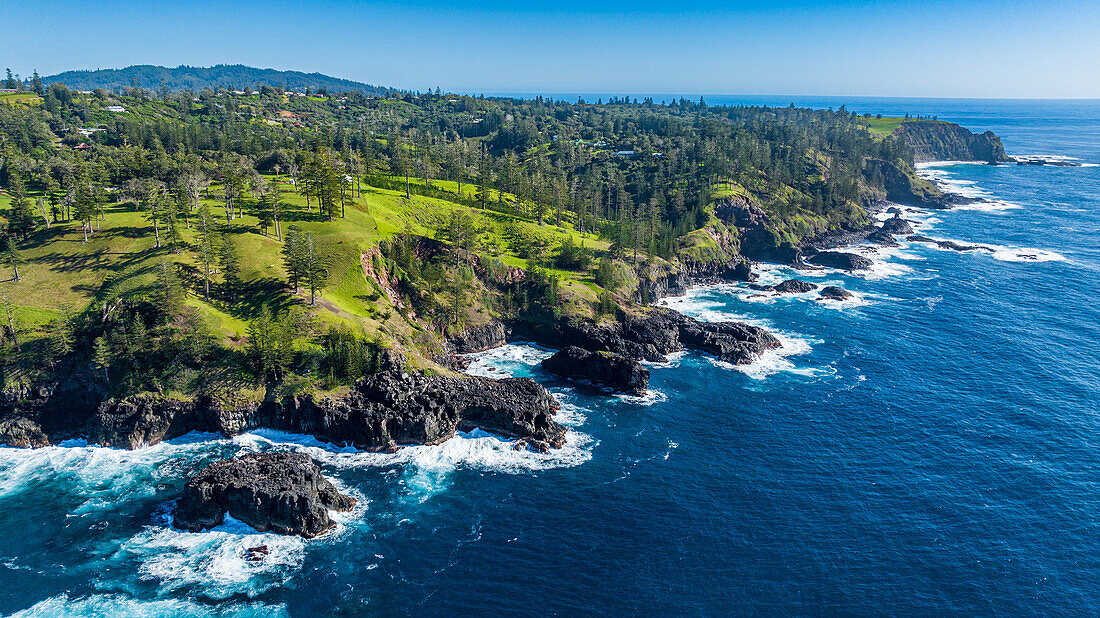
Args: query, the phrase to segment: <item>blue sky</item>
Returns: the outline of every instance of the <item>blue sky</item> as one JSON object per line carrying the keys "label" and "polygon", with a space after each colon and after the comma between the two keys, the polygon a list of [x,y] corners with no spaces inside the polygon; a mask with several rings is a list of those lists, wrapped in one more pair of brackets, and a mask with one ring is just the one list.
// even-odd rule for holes
{"label": "blue sky", "polygon": [[1100,98],[1100,10],[1093,1],[858,1],[702,2],[680,7],[676,2],[545,1],[359,2],[346,1],[166,2],[147,0],[1,0],[0,65],[22,74],[119,67],[132,64],[199,65],[234,63],[321,73],[420,91],[437,86],[456,92],[575,92],[753,94],[1061,98]]}

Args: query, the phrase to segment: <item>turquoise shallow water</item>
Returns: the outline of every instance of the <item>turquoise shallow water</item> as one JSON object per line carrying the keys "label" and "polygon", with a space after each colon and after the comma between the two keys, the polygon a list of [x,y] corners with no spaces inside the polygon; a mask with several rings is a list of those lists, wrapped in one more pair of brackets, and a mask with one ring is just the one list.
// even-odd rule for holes
{"label": "turquoise shallow water", "polygon": [[[809,280],[841,284],[859,294],[856,301],[823,305],[811,294],[785,298],[761,297],[741,286],[701,288],[664,304],[705,320],[748,319],[782,334],[783,352],[738,370],[689,353],[652,367],[652,394],[644,399],[594,397],[540,373],[536,363],[550,351],[518,344],[478,356],[474,371],[535,376],[563,399],[562,420],[572,427],[569,447],[550,456],[514,452],[496,437],[473,432],[438,447],[412,447],[394,455],[364,454],[285,434],[258,432],[228,440],[196,435],[133,453],[71,444],[34,451],[0,449],[0,599],[0,613],[103,615],[466,613],[506,610],[524,613],[876,613],[1100,613],[1100,309],[1100,167],[933,166],[922,172],[989,201],[965,211],[906,211],[927,236],[988,245],[993,251],[958,253],[915,243],[894,250],[857,249],[877,261],[870,275],[818,274]],[[187,475],[216,458],[265,449],[303,449],[317,457],[330,477],[361,500],[334,533],[313,542],[261,534],[232,522],[215,531],[191,535],[168,528],[172,501]],[[1001,135],[1010,154],[1064,155],[1100,164],[1100,102],[994,102],[875,99],[848,103],[852,110],[931,114]],[[262,564],[244,561],[242,550],[263,543],[273,550]],[[766,267],[761,276],[778,281],[794,273]],[[796,104],[838,105],[843,101],[795,99]]]}

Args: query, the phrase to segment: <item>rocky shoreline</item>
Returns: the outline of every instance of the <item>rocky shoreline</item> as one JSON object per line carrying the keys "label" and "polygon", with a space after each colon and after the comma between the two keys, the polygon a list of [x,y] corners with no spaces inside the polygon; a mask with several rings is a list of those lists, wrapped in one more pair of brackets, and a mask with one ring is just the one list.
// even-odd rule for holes
{"label": "rocky shoreline", "polygon": [[503,436],[525,439],[533,448],[560,447],[565,443],[565,428],[551,418],[559,405],[548,391],[529,378],[495,379],[471,376],[431,375],[406,368],[402,358],[387,354],[378,371],[364,377],[344,393],[316,396],[308,395],[234,405],[211,398],[179,399],[155,393],[143,393],[121,399],[109,399],[92,405],[86,395],[82,400],[73,397],[72,389],[38,389],[34,392],[6,393],[0,407],[0,442],[10,446],[37,447],[71,438],[86,438],[90,443],[111,447],[139,448],[195,431],[217,432],[230,436],[261,427],[312,435],[322,440],[372,451],[393,450],[404,444],[438,444],[454,436],[457,430],[475,426]]}

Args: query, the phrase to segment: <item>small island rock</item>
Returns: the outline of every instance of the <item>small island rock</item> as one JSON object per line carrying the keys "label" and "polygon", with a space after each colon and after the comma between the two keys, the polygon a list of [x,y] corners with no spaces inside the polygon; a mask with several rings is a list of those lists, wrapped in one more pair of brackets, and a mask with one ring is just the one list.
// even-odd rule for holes
{"label": "small island rock", "polygon": [[542,367],[550,372],[563,377],[581,379],[622,392],[638,395],[645,394],[650,372],[637,361],[611,352],[592,352],[576,346],[570,346],[542,361]]}
{"label": "small island rock", "polygon": [[914,230],[911,225],[907,220],[901,218],[899,214],[895,214],[894,217],[884,220],[880,228],[880,229],[890,234],[912,234]]}
{"label": "small island rock", "polygon": [[838,286],[826,286],[819,293],[821,299],[838,300],[845,300],[853,297],[854,295],[850,292]]}
{"label": "small island rock", "polygon": [[817,289],[817,285],[800,279],[788,279],[772,287],[773,290],[780,293],[803,293],[812,291]]}
{"label": "small island rock", "polygon": [[299,453],[254,453],[212,463],[194,477],[186,484],[174,516],[174,525],[178,528],[196,532],[222,524],[226,513],[260,531],[299,535],[308,538],[324,533],[335,525],[329,517],[328,510],[349,511],[355,506],[355,499],[339,493],[309,456]]}
{"label": "small island rock", "polygon": [[871,267],[873,263],[869,258],[850,253],[834,251],[822,251],[817,253],[808,259],[809,262],[816,265],[835,268],[843,270],[853,270],[866,269]]}

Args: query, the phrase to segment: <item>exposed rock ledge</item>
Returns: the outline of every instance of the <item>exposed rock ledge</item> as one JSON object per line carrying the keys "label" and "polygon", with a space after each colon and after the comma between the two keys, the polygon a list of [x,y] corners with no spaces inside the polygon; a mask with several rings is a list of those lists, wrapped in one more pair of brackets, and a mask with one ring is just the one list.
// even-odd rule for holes
{"label": "exposed rock ledge", "polygon": [[550,372],[563,377],[585,380],[594,384],[608,387],[616,391],[639,395],[645,394],[648,385],[649,370],[633,359],[609,352],[592,352],[576,346],[569,346],[541,362],[542,367]]}
{"label": "exposed rock ledge", "polygon": [[663,362],[666,355],[688,347],[714,356],[719,360],[735,364],[745,364],[755,361],[763,351],[780,347],[778,339],[764,329],[739,322],[712,323],[699,321],[666,308],[650,307],[643,313],[620,316],[617,321],[596,323],[585,320],[566,320],[549,327],[531,329],[517,323],[515,330],[518,335],[557,348],[576,346],[592,352],[605,351],[631,359]]}
{"label": "exposed rock ledge", "polygon": [[252,453],[236,458],[214,462],[195,476],[186,484],[174,515],[174,525],[178,528],[195,532],[223,524],[226,513],[262,532],[273,532],[310,538],[326,532],[335,525],[330,519],[329,510],[348,511],[354,507],[356,500],[340,493],[323,475],[311,458],[301,453]]}
{"label": "exposed rock ledge", "polygon": [[0,413],[8,429],[2,437],[11,445],[40,445],[39,431],[53,440],[84,435],[90,442],[106,446],[136,448],[195,431],[217,431],[231,436],[254,428],[263,427],[308,434],[333,443],[346,443],[365,450],[391,450],[402,444],[436,444],[451,438],[458,428],[476,426],[499,435],[521,438],[536,448],[564,446],[565,428],[551,418],[558,405],[549,392],[529,378],[500,379],[423,374],[405,369],[399,358],[387,357],[378,372],[365,376],[344,394],[315,397],[308,395],[234,406],[213,399],[179,400],[152,393],[103,402],[90,409],[74,409],[69,399],[46,398],[20,401]]}

